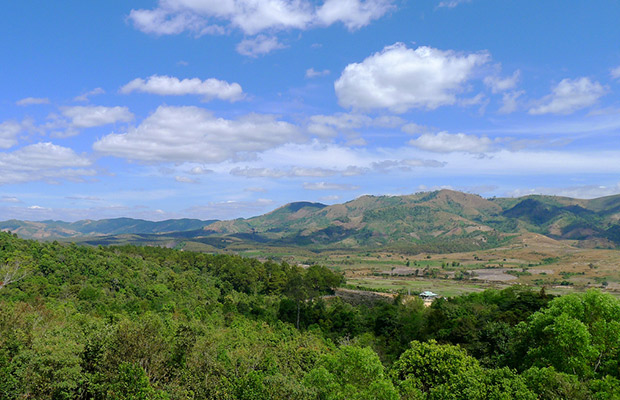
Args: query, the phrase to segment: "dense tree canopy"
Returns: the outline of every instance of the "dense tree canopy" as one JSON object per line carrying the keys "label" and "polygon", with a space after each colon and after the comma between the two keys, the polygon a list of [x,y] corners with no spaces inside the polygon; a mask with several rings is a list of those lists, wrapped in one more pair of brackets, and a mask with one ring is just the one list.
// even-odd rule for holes
{"label": "dense tree canopy", "polygon": [[620,397],[620,302],[610,295],[595,291],[554,298],[543,293],[516,287],[439,300],[427,308],[417,299],[396,298],[393,303],[381,302],[374,305],[351,305],[338,298],[322,298],[343,282],[341,275],[319,265],[308,268],[229,255],[211,255],[151,247],[88,247],[21,240],[8,233],[0,233],[0,266],[19,266],[19,277],[0,286],[0,399],[341,399],[611,399]]}

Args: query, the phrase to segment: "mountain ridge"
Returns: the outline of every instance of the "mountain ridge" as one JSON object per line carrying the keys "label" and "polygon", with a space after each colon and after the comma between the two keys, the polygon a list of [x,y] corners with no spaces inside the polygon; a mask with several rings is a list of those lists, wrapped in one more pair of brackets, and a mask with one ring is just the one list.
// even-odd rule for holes
{"label": "mountain ridge", "polygon": [[341,204],[328,205],[306,201],[289,203],[260,216],[221,221],[185,219],[156,222],[126,218],[93,221],[85,220],[68,223],[60,221],[43,222],[11,221],[0,222],[0,230],[11,230],[22,236],[42,239],[92,237],[113,237],[117,235],[137,235],[144,240],[154,240],[158,237],[184,241],[195,241],[219,247],[242,243],[260,245],[308,247],[319,249],[393,246],[400,247],[427,245],[461,248],[485,248],[498,245],[515,235],[531,232],[547,236],[556,240],[573,240],[586,247],[616,247],[620,245],[620,195],[610,196],[589,200],[555,196],[531,195],[518,198],[484,198],[478,195],[444,189],[437,191],[398,196],[381,196],[365,195]]}

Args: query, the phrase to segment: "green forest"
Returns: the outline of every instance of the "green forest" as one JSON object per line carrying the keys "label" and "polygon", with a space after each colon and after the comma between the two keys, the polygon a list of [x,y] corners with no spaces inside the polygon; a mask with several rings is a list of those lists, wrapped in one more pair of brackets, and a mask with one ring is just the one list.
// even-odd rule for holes
{"label": "green forest", "polygon": [[152,247],[127,246],[93,247],[23,240],[10,233],[0,233],[0,399],[348,399],[620,399],[620,300],[596,290],[556,297],[520,286],[437,300],[428,308],[419,299],[398,297],[392,302],[379,302],[373,305],[351,305],[336,297],[323,297],[345,283],[342,275],[322,266],[301,267],[285,263]]}

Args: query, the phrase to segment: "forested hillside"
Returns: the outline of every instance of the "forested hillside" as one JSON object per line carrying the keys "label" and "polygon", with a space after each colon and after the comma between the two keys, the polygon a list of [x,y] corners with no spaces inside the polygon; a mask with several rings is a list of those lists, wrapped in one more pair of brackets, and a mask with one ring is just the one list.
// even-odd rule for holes
{"label": "forested hillside", "polygon": [[447,190],[400,196],[364,196],[345,203],[328,206],[319,203],[299,202],[288,204],[269,213],[251,218],[225,221],[175,220],[156,222],[124,218],[96,221],[87,220],[70,223],[55,221],[32,222],[15,220],[0,222],[0,230],[9,230],[24,238],[76,240],[88,244],[153,244],[172,247],[192,244],[191,249],[211,251],[224,248],[234,251],[242,251],[251,248],[275,247],[316,251],[329,250],[367,250],[388,248],[392,251],[413,254],[424,252],[443,253],[483,250],[502,246],[519,234],[538,233],[559,240],[570,240],[583,247],[617,248],[620,244],[620,195],[590,200],[535,195],[518,198],[496,198],[486,199],[476,195]]}
{"label": "forested hillside", "polygon": [[7,232],[0,235],[0,399],[499,399],[612,399],[620,397],[620,300],[596,291],[553,298],[544,292],[515,287],[436,301],[427,309],[418,298],[398,298],[393,302],[354,306],[335,298],[322,298],[344,282],[342,276],[320,266],[303,267],[234,256],[204,254],[152,247],[88,247],[22,240]]}

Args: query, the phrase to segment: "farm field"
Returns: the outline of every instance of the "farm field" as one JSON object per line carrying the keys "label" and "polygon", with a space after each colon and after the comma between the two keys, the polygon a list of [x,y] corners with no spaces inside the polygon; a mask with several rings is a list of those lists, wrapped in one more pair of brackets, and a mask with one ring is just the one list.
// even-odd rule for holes
{"label": "farm field", "polygon": [[[430,290],[447,297],[494,288],[500,289],[517,284],[540,288],[544,286],[547,291],[557,294],[582,291],[592,287],[620,295],[620,251],[607,249],[589,249],[576,247],[570,241],[558,241],[531,232],[518,236],[506,246],[482,251],[442,254],[425,254],[411,255],[392,252],[339,252],[333,251],[310,255],[306,252],[288,251],[284,248],[271,254],[272,258],[303,265],[320,264],[344,274],[348,285],[361,289],[404,293]],[[266,257],[260,250],[240,253],[244,255],[261,258]]]}

